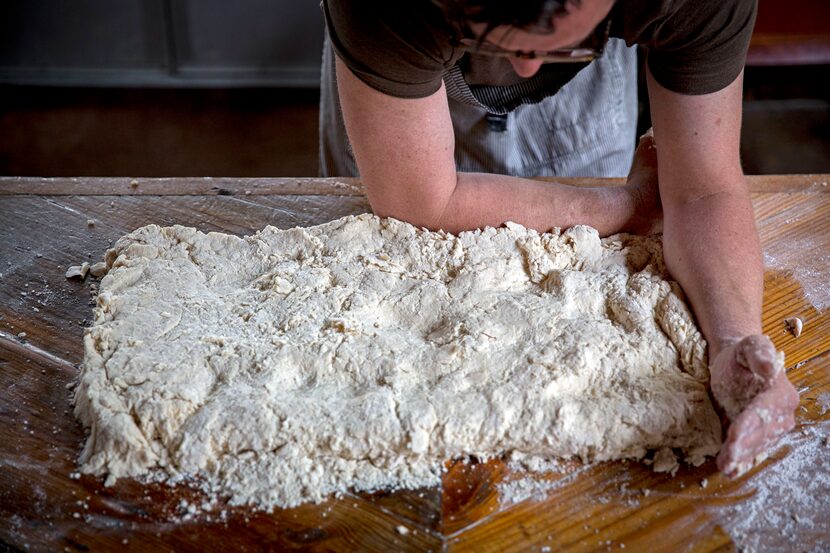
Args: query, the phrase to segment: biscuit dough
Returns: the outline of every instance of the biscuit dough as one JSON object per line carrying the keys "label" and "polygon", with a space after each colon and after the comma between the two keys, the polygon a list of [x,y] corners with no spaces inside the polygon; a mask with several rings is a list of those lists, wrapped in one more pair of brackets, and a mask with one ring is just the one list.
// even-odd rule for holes
{"label": "biscuit dough", "polygon": [[110,477],[142,476],[157,468],[172,476],[197,475],[232,502],[266,508],[292,506],[349,489],[410,488],[439,484],[443,461],[452,457],[515,454],[548,458],[577,456],[589,461],[645,457],[648,451],[670,448],[695,465],[719,450],[721,429],[706,390],[708,376],[705,345],[676,284],[668,281],[659,238],[617,235],[601,240],[594,229],[583,226],[542,234],[515,224],[452,235],[366,214],[311,227],[282,230],[270,227],[245,238],[182,227],[145,226],[120,239],[106,256],[109,272],[102,280],[92,327],[85,334],[85,359],[75,397],[75,412],[90,432],[81,460],[83,472]]}

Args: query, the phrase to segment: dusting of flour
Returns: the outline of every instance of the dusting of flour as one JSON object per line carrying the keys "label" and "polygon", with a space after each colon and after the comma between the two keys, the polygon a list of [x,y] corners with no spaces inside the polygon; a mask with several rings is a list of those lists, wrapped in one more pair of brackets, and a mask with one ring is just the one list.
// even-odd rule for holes
{"label": "dusting of flour", "polygon": [[710,511],[742,550],[758,553],[785,551],[830,551],[830,473],[827,469],[827,460],[830,455],[830,421],[819,421],[802,427],[800,431],[787,434],[780,443],[787,452],[786,457],[760,471],[753,479],[753,493],[748,499],[730,507],[709,507]]}
{"label": "dusting of flour", "polygon": [[174,478],[196,476],[234,503],[266,509],[296,505],[350,489],[409,488],[438,485],[444,460],[472,454],[483,459],[510,453],[548,459],[574,457],[589,461],[644,457],[647,451],[673,448],[695,465],[719,450],[721,429],[707,393],[705,345],[676,284],[668,282],[659,238],[618,235],[601,240],[595,230],[585,226],[542,234],[515,224],[453,236],[366,214],[308,228],[281,230],[271,227],[244,238],[181,227],[145,226],[120,239],[107,255],[108,274],[102,280],[92,327],[85,334],[85,359],[75,397],[75,413],[91,432],[81,457],[82,471],[114,479],[160,471]]}
{"label": "dusting of flour", "polygon": [[824,212],[816,207],[816,203],[810,200],[818,194],[827,194],[827,182],[815,182],[809,189],[800,192],[787,194],[783,201],[786,207],[780,207],[759,220],[759,232],[765,245],[764,250],[764,265],[768,268],[790,274],[802,287],[805,299],[811,303],[814,308],[820,311],[830,307],[830,286],[826,285],[830,277],[830,233],[816,231],[824,225]]}

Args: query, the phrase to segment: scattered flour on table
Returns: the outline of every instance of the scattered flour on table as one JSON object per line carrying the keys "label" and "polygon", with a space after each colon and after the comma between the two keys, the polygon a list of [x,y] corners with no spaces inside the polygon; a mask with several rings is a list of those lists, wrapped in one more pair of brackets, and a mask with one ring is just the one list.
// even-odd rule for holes
{"label": "scattered flour on table", "polygon": [[[592,464],[574,462],[556,458],[547,458],[534,455],[527,455],[518,451],[513,451],[507,460],[507,467],[511,476],[506,480],[498,483],[499,501],[502,506],[507,506],[527,500],[542,501],[546,499],[551,491],[558,489],[570,482],[577,476],[591,468]],[[546,479],[545,474],[556,473],[556,479]]]}
{"label": "scattered flour on table", "polygon": [[570,481],[570,477],[564,482],[561,480],[546,480],[530,477],[521,478],[498,484],[499,498],[499,502],[501,506],[506,506],[522,502],[527,500],[538,501],[544,501],[548,496],[551,491],[561,488],[565,483]]}
{"label": "scattered flour on table", "polygon": [[714,518],[742,550],[760,553],[784,551],[830,551],[830,453],[830,447],[827,440],[830,435],[830,421],[822,421],[804,427],[785,436],[779,444],[790,449],[784,458],[752,476],[752,487],[756,491],[751,497],[734,505],[710,508]]}
{"label": "scattered flour on table", "polygon": [[[571,482],[580,474],[591,468],[591,464],[583,464],[565,463],[556,459],[546,459],[534,456],[528,457],[514,453],[511,457],[508,466],[510,473],[520,475],[498,484],[499,500],[500,505],[507,506],[528,500],[539,501],[545,500],[551,492]],[[556,473],[556,479],[552,480],[547,479],[542,475],[545,473]]]}
{"label": "scattered flour on table", "polygon": [[[776,553],[780,551],[799,551],[819,553],[830,551],[830,429],[830,420],[804,423],[800,428],[787,434],[775,446],[777,459],[758,469],[732,497],[720,495],[715,489],[710,496],[699,498],[699,508],[708,513],[705,522],[693,511],[688,514],[688,521],[694,521],[699,537],[705,539],[710,537],[715,526],[723,527],[740,551],[755,553]],[[544,502],[559,490],[573,484],[575,478],[592,467],[552,462],[548,464],[528,464],[522,461],[509,463],[508,467],[520,477],[498,484],[500,504],[504,507],[527,500]],[[611,501],[637,507],[640,503],[625,495],[628,485],[623,483],[612,496],[592,495],[585,499],[586,505]],[[710,482],[705,478],[699,481],[700,488],[709,488]],[[652,492],[644,487],[641,492],[647,496]],[[572,491],[565,494],[571,498]]]}
{"label": "scattered flour on table", "polygon": [[815,229],[824,227],[824,214],[809,199],[817,193],[826,193],[827,183],[821,182],[815,184],[805,191],[788,195],[797,201],[789,202],[787,209],[777,210],[774,214],[759,221],[759,231],[763,241],[767,244],[764,248],[763,257],[765,267],[791,274],[794,279],[801,285],[805,298],[819,311],[830,307],[830,288],[827,284],[830,279],[830,245],[826,233],[818,233]]}
{"label": "scattered flour on table", "polygon": [[816,249],[816,243],[808,238],[803,240],[794,240],[788,244],[789,250],[769,248],[764,251],[764,265],[768,268],[775,269],[791,273],[793,278],[800,284],[803,290],[804,296],[816,310],[823,310],[830,307],[830,288],[826,285],[830,277],[830,253],[823,253],[804,264],[804,252]]}
{"label": "scattered flour on table", "polygon": [[578,457],[587,462],[642,457],[650,450],[673,448],[694,465],[719,451],[721,428],[704,386],[708,378],[705,345],[675,283],[668,282],[659,238],[618,235],[601,240],[594,229],[582,226],[542,234],[515,224],[453,236],[366,214],[308,228],[281,230],[271,227],[244,238],[181,227],[145,226],[120,239],[107,255],[92,326],[85,334],[85,359],[75,397],[75,412],[90,433],[80,460],[82,472],[115,478],[161,471],[171,478],[196,477],[235,503],[266,509],[296,505],[350,489],[409,488],[438,485],[444,460],[470,454],[484,459],[512,452],[539,458]]}

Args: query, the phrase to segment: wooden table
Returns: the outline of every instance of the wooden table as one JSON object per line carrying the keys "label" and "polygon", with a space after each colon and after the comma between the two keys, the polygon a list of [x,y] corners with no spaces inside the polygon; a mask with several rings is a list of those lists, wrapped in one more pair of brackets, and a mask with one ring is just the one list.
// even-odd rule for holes
{"label": "wooden table", "polygon": [[[782,478],[780,470],[794,459],[795,439],[816,440],[828,435],[830,378],[830,310],[824,308],[830,246],[830,175],[750,177],[759,228],[769,260],[778,266],[767,270],[763,328],[786,353],[789,376],[802,394],[795,437],[747,476],[732,482],[720,477],[711,461],[698,468],[683,467],[673,479],[635,463],[619,462],[583,467],[571,463],[531,480],[501,462],[450,461],[440,489],[352,494],[323,503],[270,513],[227,507],[224,521],[217,514],[188,516],[181,500],[199,503],[199,490],[120,479],[114,487],[104,488],[99,478],[73,475],[85,433],[72,414],[68,386],[76,377],[83,353],[82,334],[91,316],[91,277],[82,282],[64,278],[66,267],[82,261],[97,261],[116,238],[147,223],[190,225],[200,229],[247,235],[268,224],[284,227],[316,224],[370,209],[358,181],[317,179],[56,179],[0,178],[0,466],[0,550],[240,550],[249,551],[290,549],[329,550],[575,551],[622,549],[633,551],[731,551],[747,529],[728,517],[757,509],[758,494]],[[771,527],[760,543],[770,545],[783,537],[805,549],[829,547],[830,515],[811,529],[797,521]],[[805,485],[830,478],[828,464],[809,460],[799,466],[803,473],[776,494],[796,493]],[[540,483],[536,498],[505,505],[499,486],[515,481]],[[804,334],[797,339],[785,332],[783,318],[799,315],[805,323]],[[564,179],[576,185],[616,185],[619,181]]]}

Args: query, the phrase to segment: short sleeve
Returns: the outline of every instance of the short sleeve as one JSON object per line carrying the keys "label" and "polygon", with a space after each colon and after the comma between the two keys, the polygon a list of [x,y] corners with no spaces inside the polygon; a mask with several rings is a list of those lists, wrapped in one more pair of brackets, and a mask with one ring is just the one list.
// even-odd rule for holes
{"label": "short sleeve", "polygon": [[434,5],[430,3],[407,2],[401,3],[372,0],[323,0],[322,5],[329,37],[336,54],[351,71],[366,84],[383,93],[400,98],[419,98],[431,95],[440,88],[443,72],[451,57],[446,29],[442,27],[440,19],[435,20]]}
{"label": "short sleeve", "polygon": [[734,81],[744,67],[757,9],[756,0],[728,0],[722,1],[702,0],[681,0],[671,2],[665,17],[655,28],[651,40],[646,41],[648,66],[656,81],[668,89],[679,93],[697,95],[715,92],[724,88]]}

